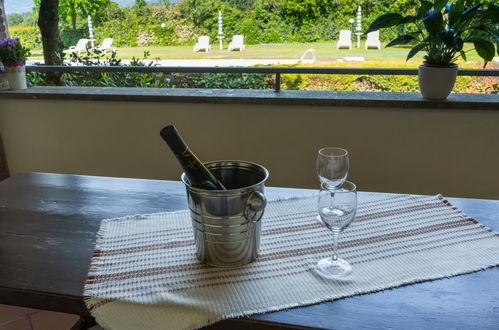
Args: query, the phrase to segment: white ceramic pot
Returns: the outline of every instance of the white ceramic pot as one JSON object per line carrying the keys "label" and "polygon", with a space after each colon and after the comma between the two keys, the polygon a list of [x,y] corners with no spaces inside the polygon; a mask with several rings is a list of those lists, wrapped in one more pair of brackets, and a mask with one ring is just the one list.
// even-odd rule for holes
{"label": "white ceramic pot", "polygon": [[5,71],[6,76],[10,86],[10,89],[15,90],[27,89],[26,79],[26,75],[25,66],[24,62],[13,62],[11,63],[4,63]]}
{"label": "white ceramic pot", "polygon": [[424,98],[429,99],[435,99],[439,100],[446,99],[452,90],[456,80],[458,66],[454,64],[448,67],[429,66],[424,64],[419,66],[418,74],[420,91]]}

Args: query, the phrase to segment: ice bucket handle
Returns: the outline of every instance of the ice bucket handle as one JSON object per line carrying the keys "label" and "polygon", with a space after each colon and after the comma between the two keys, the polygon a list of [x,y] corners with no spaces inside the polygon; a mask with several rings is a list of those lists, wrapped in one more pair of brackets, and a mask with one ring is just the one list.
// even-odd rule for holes
{"label": "ice bucket handle", "polygon": [[266,198],[261,192],[257,191],[253,191],[249,196],[247,200],[246,207],[244,214],[245,218],[249,221],[257,222],[263,215],[263,211],[267,203]]}

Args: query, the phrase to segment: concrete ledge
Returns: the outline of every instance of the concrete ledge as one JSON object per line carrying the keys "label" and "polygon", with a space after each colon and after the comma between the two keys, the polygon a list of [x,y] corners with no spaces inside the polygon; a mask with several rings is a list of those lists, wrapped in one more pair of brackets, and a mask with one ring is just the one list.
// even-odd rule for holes
{"label": "concrete ledge", "polygon": [[451,94],[447,100],[439,101],[423,99],[419,93],[360,92],[332,91],[301,91],[285,90],[278,92],[271,90],[202,89],[131,88],[94,87],[33,87],[25,90],[15,91],[0,91],[0,98],[66,100],[85,100],[108,101],[192,103],[259,104],[297,105],[338,106],[396,108],[417,108],[483,110],[499,110],[499,95],[489,94]]}

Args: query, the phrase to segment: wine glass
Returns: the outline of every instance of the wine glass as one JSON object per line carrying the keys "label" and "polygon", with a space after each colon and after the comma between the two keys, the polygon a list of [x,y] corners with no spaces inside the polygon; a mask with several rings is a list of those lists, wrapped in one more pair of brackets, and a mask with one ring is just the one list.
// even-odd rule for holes
{"label": "wine glass", "polygon": [[[318,177],[322,185],[325,184],[327,189],[331,191],[331,194],[334,194],[334,189],[342,184],[347,178],[349,170],[349,159],[348,152],[346,149],[335,147],[327,147],[319,149],[316,163],[316,169]],[[316,215],[316,221],[322,222],[320,215]]]}
{"label": "wine glass", "polygon": [[338,258],[337,252],[338,248],[338,239],[339,233],[349,226],[355,216],[357,208],[357,196],[356,187],[354,183],[344,180],[343,184],[335,189],[333,194],[325,182],[322,184],[318,200],[318,208],[320,219],[325,226],[333,232],[333,256],[322,259],[316,264],[316,271],[321,275],[327,278],[337,278],[347,276],[352,272],[352,268],[348,262],[342,259]]}
{"label": "wine glass", "polygon": [[349,159],[348,152],[346,149],[334,147],[326,147],[319,150],[316,165],[317,174],[322,184],[326,184],[326,186],[329,190],[333,190],[341,185],[347,178],[349,170]]}

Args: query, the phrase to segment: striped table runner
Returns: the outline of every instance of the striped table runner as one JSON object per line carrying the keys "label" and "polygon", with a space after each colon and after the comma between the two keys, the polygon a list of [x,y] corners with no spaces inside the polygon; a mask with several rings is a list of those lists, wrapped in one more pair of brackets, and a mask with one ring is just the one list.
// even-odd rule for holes
{"label": "striped table runner", "polygon": [[340,256],[352,264],[354,273],[342,280],[327,280],[316,274],[312,267],[318,260],[331,254],[332,246],[331,232],[315,221],[317,197],[294,198],[269,202],[263,220],[260,255],[257,261],[239,268],[216,268],[200,264],[196,259],[190,216],[188,211],[139,215],[102,221],[84,292],[87,306],[91,313],[105,329],[193,329],[227,318],[277,310],[321,302],[395,287],[406,284],[461,274],[499,265],[499,239],[498,234],[464,214],[440,196],[393,195],[361,193],[359,197],[359,205],[356,219],[340,236]]}

